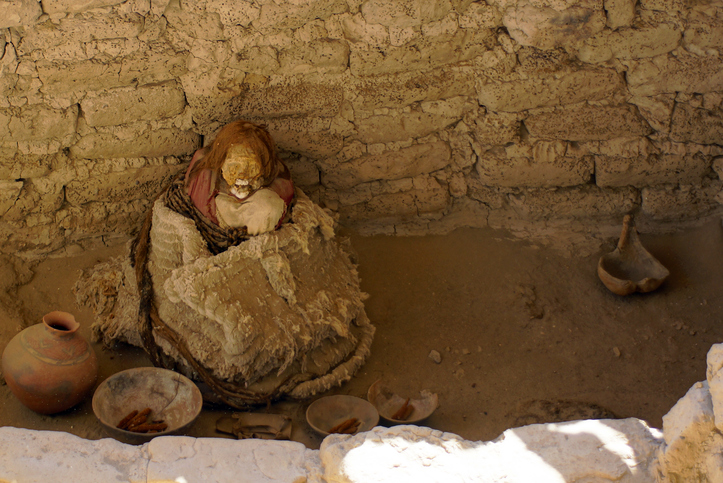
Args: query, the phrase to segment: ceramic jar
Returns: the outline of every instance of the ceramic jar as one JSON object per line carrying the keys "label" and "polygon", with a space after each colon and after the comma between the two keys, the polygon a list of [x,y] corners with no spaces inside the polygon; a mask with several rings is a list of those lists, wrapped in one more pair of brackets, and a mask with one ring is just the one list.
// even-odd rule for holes
{"label": "ceramic jar", "polygon": [[27,328],[15,336],[7,345],[2,356],[2,368],[5,379],[10,390],[24,405],[36,412],[43,414],[52,414],[71,408],[83,400],[94,387],[98,370],[97,358],[91,346],[78,332],[79,324],[71,313],[55,311],[44,316],[41,323]]}

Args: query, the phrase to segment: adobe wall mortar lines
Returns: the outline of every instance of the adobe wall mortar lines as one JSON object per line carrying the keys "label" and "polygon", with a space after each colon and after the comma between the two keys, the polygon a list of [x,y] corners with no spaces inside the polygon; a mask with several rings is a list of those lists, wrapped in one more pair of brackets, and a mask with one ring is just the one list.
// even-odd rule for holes
{"label": "adobe wall mortar lines", "polygon": [[[448,1],[400,0],[393,5],[373,0],[245,1],[231,8],[220,0],[205,0],[188,4],[158,0],[45,0],[42,12],[34,0],[0,1],[0,29],[4,30],[0,71],[0,197],[2,251],[40,254],[105,236],[131,234],[142,210],[161,188],[160,183],[137,183],[138,168],[144,167],[144,179],[164,180],[225,123],[239,117],[267,123],[300,187],[320,203],[339,212],[344,222],[367,233],[441,232],[460,226],[486,226],[491,218],[502,228],[526,222],[530,227],[573,220],[589,227],[619,224],[623,214],[632,209],[654,226],[720,214],[721,180],[711,168],[714,159],[723,155],[723,3],[687,6],[677,1],[649,0],[632,9],[630,2],[528,0]],[[73,176],[96,191],[68,203],[75,215],[69,219],[63,206],[39,219],[32,206],[54,206],[54,193],[65,192]],[[72,226],[84,218],[93,224]],[[19,191],[15,178],[26,180]]]}

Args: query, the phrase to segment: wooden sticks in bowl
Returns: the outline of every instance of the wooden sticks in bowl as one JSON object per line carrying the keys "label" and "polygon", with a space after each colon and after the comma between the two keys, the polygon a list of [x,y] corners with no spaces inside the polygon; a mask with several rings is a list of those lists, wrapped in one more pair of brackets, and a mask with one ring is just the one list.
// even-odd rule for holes
{"label": "wooden sticks in bowl", "polygon": [[360,426],[361,422],[358,418],[350,418],[335,426],[327,431],[331,434],[355,434],[358,430]]}
{"label": "wooden sticks in bowl", "polygon": [[149,420],[150,418],[151,408],[146,408],[141,411],[135,410],[128,414],[120,421],[116,427],[119,429],[137,433],[156,433],[166,430],[168,426],[163,420]]}
{"label": "wooden sticks in bowl", "polygon": [[408,397],[403,404],[391,417],[393,419],[402,421],[407,419],[411,414],[414,410],[414,406],[408,402],[411,400]]}

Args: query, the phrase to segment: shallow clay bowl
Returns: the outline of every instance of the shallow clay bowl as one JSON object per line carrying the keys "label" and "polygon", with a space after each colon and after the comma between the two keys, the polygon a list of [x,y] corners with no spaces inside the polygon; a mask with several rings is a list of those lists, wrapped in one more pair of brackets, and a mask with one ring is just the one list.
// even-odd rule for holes
{"label": "shallow clay bowl", "polygon": [[[200,413],[203,403],[201,393],[195,384],[183,375],[166,369],[151,367],[142,367],[127,370],[114,374],[99,385],[94,394],[92,402],[93,412],[111,436],[123,441],[133,443],[143,443],[155,437],[172,434],[181,434],[193,423]],[[119,429],[116,426],[127,414],[134,410],[140,411],[146,408],[151,408],[150,418],[154,420],[162,420],[169,426],[166,430],[156,433],[136,433]]]}
{"label": "shallow clay bowl", "polygon": [[607,288],[616,294],[625,296],[635,292],[645,293],[657,289],[669,275],[669,271],[643,247],[633,223],[632,215],[625,215],[622,232],[616,249],[612,252],[602,256],[598,264],[598,276]]}
{"label": "shallow clay bowl", "polygon": [[376,408],[382,418],[388,422],[396,424],[415,424],[429,417],[439,406],[437,394],[432,393],[426,390],[422,390],[418,399],[409,398],[409,405],[413,405],[413,410],[407,419],[400,420],[391,418],[401,407],[407,399],[393,393],[378,380],[368,389],[368,399]]}
{"label": "shallow clay bowl", "polygon": [[357,432],[369,431],[378,424],[379,419],[379,415],[374,406],[367,401],[358,397],[346,395],[334,395],[320,398],[309,405],[306,414],[307,421],[314,430],[325,436],[329,434],[328,430],[351,418],[358,418],[361,422]]}

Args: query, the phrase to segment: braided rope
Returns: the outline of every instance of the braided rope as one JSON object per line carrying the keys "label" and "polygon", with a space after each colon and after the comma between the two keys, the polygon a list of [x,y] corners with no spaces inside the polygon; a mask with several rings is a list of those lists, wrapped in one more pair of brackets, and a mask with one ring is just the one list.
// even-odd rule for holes
{"label": "braided rope", "polygon": [[210,252],[214,255],[221,253],[231,247],[239,244],[249,238],[246,227],[232,228],[224,229],[214,223],[203,215],[195,206],[186,190],[185,183],[185,173],[181,172],[170,184],[165,194],[165,203],[168,208],[194,221],[199,232],[207,244]]}

